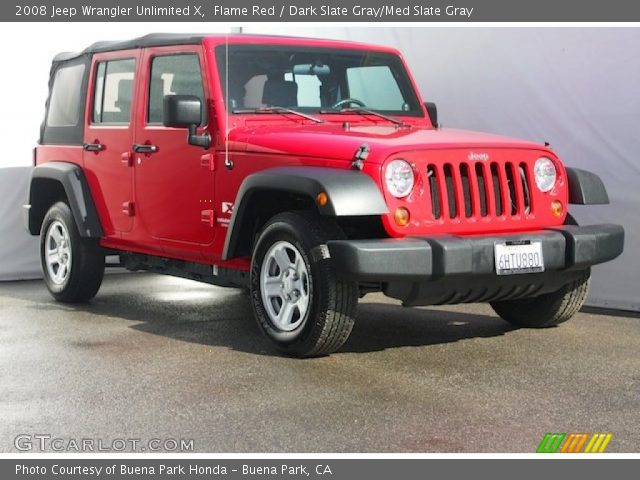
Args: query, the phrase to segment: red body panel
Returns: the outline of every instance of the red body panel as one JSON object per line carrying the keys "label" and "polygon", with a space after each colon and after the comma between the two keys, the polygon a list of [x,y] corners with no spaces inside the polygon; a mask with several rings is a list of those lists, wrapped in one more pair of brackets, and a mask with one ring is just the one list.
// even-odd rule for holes
{"label": "red body panel", "polygon": [[[84,152],[83,160],[85,173],[94,199],[98,199],[97,204],[100,219],[107,237],[119,237],[124,233],[132,230],[134,223],[134,217],[129,215],[123,210],[134,203],[134,191],[133,187],[134,171],[129,165],[123,162],[123,155],[130,153],[133,142],[133,120],[127,125],[94,125],[91,120],[91,114],[93,106],[93,96],[90,92],[87,96],[87,102],[85,110],[85,126],[84,143],[91,144],[102,144],[105,150],[97,152]],[[128,50],[93,55],[88,91],[93,93],[96,80],[96,67],[99,62],[122,59],[134,59],[138,70],[140,65],[140,50]]]}
{"label": "red body panel", "polygon": [[[162,249],[167,256],[185,256],[194,261],[203,261],[201,247],[212,244],[215,231],[211,224],[202,221],[202,211],[213,209],[214,173],[207,164],[203,165],[202,158],[206,153],[200,148],[186,144],[187,134],[184,129],[169,128],[161,125],[149,125],[147,121],[148,75],[152,59],[157,56],[181,53],[198,53],[202,71],[205,71],[205,60],[200,46],[182,46],[178,47],[162,47],[145,49],[142,64],[145,79],[138,92],[139,99],[136,110],[136,120],[135,143],[157,146],[157,152],[149,154],[134,154],[136,205],[136,227],[131,235],[124,237],[132,244],[151,242]],[[207,97],[209,82],[205,81],[203,85]]]}
{"label": "red body panel", "polygon": [[[203,44],[148,48],[125,52],[94,54],[88,91],[93,92],[96,62],[108,58],[137,58],[132,124],[128,127],[91,126],[91,97],[89,93],[85,115],[85,143],[103,143],[106,149],[100,153],[83,152],[81,147],[38,146],[36,162],[69,161],[83,166],[106,234],[101,242],[104,247],[165,256],[247,270],[248,259],[220,262],[231,212],[227,205],[235,202],[239,186],[248,175],[270,167],[289,165],[310,165],[349,170],[355,152],[364,142],[370,146],[370,153],[362,170],[378,184],[391,211],[400,206],[410,209],[411,221],[405,228],[397,226],[391,213],[382,218],[388,236],[424,235],[449,233],[473,235],[487,233],[532,230],[563,223],[565,217],[552,217],[550,206],[552,200],[559,200],[566,206],[568,194],[564,169],[555,155],[542,145],[482,133],[434,129],[427,116],[403,118],[408,126],[397,127],[382,119],[360,114],[336,115],[322,114],[325,124],[316,124],[294,116],[227,113],[215,57],[215,48],[228,42],[234,44],[250,43],[325,47],[383,51],[398,54],[394,49],[336,41],[247,36],[205,37]],[[181,52],[197,52],[203,74],[209,123],[199,133],[207,131],[214,141],[208,151],[186,144],[186,130],[146,124],[146,107],[149,88],[150,60],[157,55]],[[455,172],[470,171],[469,189],[473,206],[470,213],[448,211],[448,198],[440,197],[441,215],[436,219],[427,172],[429,164],[438,167],[438,183],[445,177],[444,166]],[[498,166],[501,181],[508,184],[507,169],[514,168],[512,174],[518,176],[519,168],[528,175],[529,193],[525,191],[526,183],[514,182],[514,210],[498,214],[494,192],[485,184],[486,213],[481,212],[481,193],[475,173],[477,168],[490,178],[492,162]],[[403,158],[412,164],[416,177],[416,187],[406,199],[396,199],[387,193],[382,176],[384,164],[394,158]],[[552,158],[559,172],[556,187],[549,193],[538,192],[532,178],[533,162],[542,155]],[[157,145],[158,151],[152,154],[133,154],[133,143]],[[453,174],[457,206],[464,205],[461,175]],[[468,160],[473,153],[489,156],[486,161]],[[501,191],[504,206],[511,204],[509,192]],[[134,205],[135,213],[122,211],[126,201]],[[227,160],[233,160],[234,169],[224,168]],[[131,163],[123,162],[123,155],[131,155]]]}

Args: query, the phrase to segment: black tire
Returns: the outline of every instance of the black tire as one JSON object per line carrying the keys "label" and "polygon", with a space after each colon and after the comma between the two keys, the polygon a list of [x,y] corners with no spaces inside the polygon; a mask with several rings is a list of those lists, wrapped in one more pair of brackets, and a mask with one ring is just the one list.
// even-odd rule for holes
{"label": "black tire", "polygon": [[[105,268],[105,257],[96,240],[83,238],[79,234],[71,210],[65,202],[56,202],[48,211],[42,223],[40,235],[40,255],[45,284],[53,297],[58,301],[68,303],[76,303],[88,301],[95,296],[101,285]],[[66,231],[68,238],[65,245],[69,245],[71,261],[68,273],[62,281],[56,281],[47,263],[46,254],[49,228],[54,225],[58,227],[62,225]],[[54,274],[56,267],[52,267]]]}
{"label": "black tire", "polygon": [[590,269],[583,271],[581,277],[563,287],[558,291],[530,298],[505,301],[491,302],[491,306],[498,315],[508,322],[519,327],[536,328],[544,328],[554,326],[567,321],[579,311],[587,297],[590,280]]}
{"label": "black tire", "polygon": [[[252,305],[258,323],[262,331],[273,343],[279,351],[291,356],[306,357],[327,355],[339,349],[347,339],[353,327],[356,313],[358,297],[357,282],[348,281],[337,275],[327,254],[326,240],[344,238],[344,234],[334,221],[322,218],[312,212],[286,212],[277,215],[270,219],[262,230],[255,244],[252,258],[250,284]],[[287,331],[280,328],[274,323],[266,309],[263,299],[260,277],[266,254],[279,242],[287,242],[296,248],[304,261],[308,274],[307,290],[309,301],[305,314],[298,317],[299,324],[295,329]]]}

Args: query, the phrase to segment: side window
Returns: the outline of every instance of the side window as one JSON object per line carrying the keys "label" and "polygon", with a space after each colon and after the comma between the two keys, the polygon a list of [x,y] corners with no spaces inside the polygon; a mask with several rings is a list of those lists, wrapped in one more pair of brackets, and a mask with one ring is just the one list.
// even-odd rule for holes
{"label": "side window", "polygon": [[151,66],[151,73],[148,104],[148,124],[163,124],[163,107],[164,97],[168,95],[190,95],[197,96],[204,105],[204,98],[200,66],[197,54],[177,54],[173,55],[161,56],[153,58]]}
{"label": "side window", "polygon": [[321,83],[316,75],[294,75],[290,72],[285,72],[281,80],[270,80],[266,74],[261,74],[251,77],[240,89],[229,84],[229,102],[232,109],[245,108],[259,108],[268,105],[274,105],[288,107],[321,107],[320,90]]}
{"label": "side window", "polygon": [[241,92],[238,92],[237,98],[233,94],[234,92],[231,85],[229,85],[231,104],[232,108],[258,108],[264,106],[262,99],[263,99],[264,86],[267,80],[267,75],[262,74],[251,77],[247,82]]}
{"label": "side window", "polygon": [[363,101],[368,107],[380,110],[387,110],[392,111],[403,110],[407,110],[404,98],[397,82],[390,68],[386,65],[380,66],[369,66],[348,68],[346,72],[349,94],[350,97]]}
{"label": "side window", "polygon": [[92,124],[128,124],[130,120],[133,94],[135,59],[123,59],[100,62],[97,67],[92,118]]}
{"label": "side window", "polygon": [[294,81],[297,85],[297,106],[304,107],[321,107],[320,92],[321,83],[316,75],[310,75],[298,74],[294,77],[292,73],[289,72],[285,74],[285,81]]}
{"label": "side window", "polygon": [[85,64],[76,64],[76,65],[60,67],[55,74],[49,102],[48,114],[46,121],[46,125],[50,127],[73,127],[79,124],[83,83],[85,68]]}

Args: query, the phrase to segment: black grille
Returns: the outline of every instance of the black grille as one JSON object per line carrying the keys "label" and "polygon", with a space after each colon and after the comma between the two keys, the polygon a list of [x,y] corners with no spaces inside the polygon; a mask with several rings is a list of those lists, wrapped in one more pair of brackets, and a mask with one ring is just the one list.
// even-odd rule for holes
{"label": "black grille", "polygon": [[427,179],[426,185],[429,189],[433,219],[439,219],[445,216],[451,219],[462,217],[470,218],[474,216],[486,217],[491,215],[502,216],[526,215],[531,212],[530,182],[526,163],[509,162],[503,163],[465,162],[457,165],[448,163],[439,168],[434,164],[429,164],[426,169]]}

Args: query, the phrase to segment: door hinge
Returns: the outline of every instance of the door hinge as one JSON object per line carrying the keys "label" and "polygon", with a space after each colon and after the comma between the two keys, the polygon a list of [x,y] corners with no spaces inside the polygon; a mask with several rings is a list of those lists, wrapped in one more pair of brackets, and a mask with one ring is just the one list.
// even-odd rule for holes
{"label": "door hinge", "polygon": [[211,227],[213,227],[215,223],[215,214],[214,210],[202,210],[201,213],[201,222],[207,224]]}
{"label": "door hinge", "polygon": [[123,202],[122,207],[122,211],[124,215],[131,217],[135,215],[135,213],[134,202],[128,201],[127,202]]}
{"label": "door hinge", "polygon": [[213,154],[209,153],[201,156],[201,166],[205,168],[207,168],[211,171],[215,171],[215,159]]}
{"label": "door hinge", "polygon": [[125,152],[121,154],[121,163],[125,166],[129,167],[133,166],[133,156],[132,152]]}

